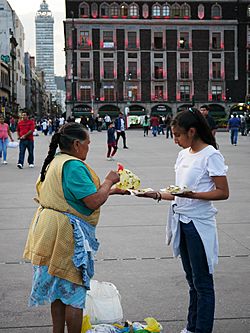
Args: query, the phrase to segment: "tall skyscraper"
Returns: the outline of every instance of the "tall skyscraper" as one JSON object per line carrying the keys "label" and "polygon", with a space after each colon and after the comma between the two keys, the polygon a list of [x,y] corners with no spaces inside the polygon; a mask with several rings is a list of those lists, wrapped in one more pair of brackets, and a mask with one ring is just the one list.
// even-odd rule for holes
{"label": "tall skyscraper", "polygon": [[53,33],[54,19],[46,1],[47,0],[43,0],[40,6],[40,8],[37,12],[35,20],[36,28],[36,65],[39,70],[43,70],[45,75],[46,90],[52,93],[52,96],[55,97],[57,88],[55,83],[54,64],[54,35]]}

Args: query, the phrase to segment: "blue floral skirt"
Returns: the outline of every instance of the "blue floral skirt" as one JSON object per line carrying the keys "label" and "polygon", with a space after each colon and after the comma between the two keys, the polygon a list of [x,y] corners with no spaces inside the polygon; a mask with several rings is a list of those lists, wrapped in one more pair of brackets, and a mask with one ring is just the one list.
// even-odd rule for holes
{"label": "blue floral skirt", "polygon": [[70,305],[76,308],[85,308],[86,290],[84,286],[73,283],[69,281],[49,274],[47,266],[39,266],[33,265],[33,275],[32,288],[29,300],[29,306],[34,306],[43,305],[47,303],[53,303],[56,299],[61,300],[61,302],[67,305]]}

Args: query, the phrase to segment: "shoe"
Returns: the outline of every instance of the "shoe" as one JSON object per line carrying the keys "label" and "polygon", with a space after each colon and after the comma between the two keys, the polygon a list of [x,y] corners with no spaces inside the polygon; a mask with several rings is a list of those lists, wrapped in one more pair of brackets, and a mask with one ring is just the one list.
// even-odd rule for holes
{"label": "shoe", "polygon": [[112,161],[111,157],[107,157],[107,161]]}
{"label": "shoe", "polygon": [[23,169],[23,165],[19,163],[18,165],[17,163],[17,167],[20,169]]}
{"label": "shoe", "polygon": [[34,168],[34,164],[29,164],[29,168]]}
{"label": "shoe", "polygon": [[9,163],[5,160],[4,162],[3,160],[3,164],[6,165]]}
{"label": "shoe", "polygon": [[234,146],[237,146],[237,144],[234,144]]}
{"label": "shoe", "polygon": [[124,149],[130,149],[126,146],[124,147],[122,148]]}
{"label": "shoe", "polygon": [[194,333],[190,331],[189,331],[185,328],[179,333]]}

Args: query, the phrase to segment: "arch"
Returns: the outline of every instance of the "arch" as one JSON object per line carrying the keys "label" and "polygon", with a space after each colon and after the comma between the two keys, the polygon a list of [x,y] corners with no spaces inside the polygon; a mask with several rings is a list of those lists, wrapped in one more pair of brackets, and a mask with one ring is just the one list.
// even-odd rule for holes
{"label": "arch", "polygon": [[111,104],[104,104],[106,105],[102,105],[99,109],[98,112],[99,116],[105,117],[104,116],[107,114],[112,118],[118,117],[120,110],[120,109],[117,105]]}
{"label": "arch", "polygon": [[81,4],[80,2],[79,9],[79,17],[89,17],[89,6],[86,2],[82,2]]}
{"label": "arch", "polygon": [[181,17],[188,18],[192,17],[191,16],[191,9],[189,5],[185,3],[182,5],[181,6]]}
{"label": "arch", "polygon": [[136,3],[132,3],[129,7],[129,16],[132,17],[130,16],[134,17],[138,17],[139,15],[139,8],[137,4]]}
{"label": "arch", "polygon": [[177,109],[177,113],[178,112],[189,110],[187,109],[193,106],[192,104],[184,104],[180,105]]}
{"label": "arch", "polygon": [[181,12],[181,8],[179,4],[175,3],[174,3],[171,8],[171,17],[180,17]]}
{"label": "arch", "polygon": [[103,2],[100,6],[100,17],[109,17],[109,6],[108,4],[104,2],[104,4]]}
{"label": "arch", "polygon": [[152,16],[155,17],[161,16],[161,8],[160,4],[157,3],[153,5],[152,8]]}
{"label": "arch", "polygon": [[159,115],[163,116],[169,114],[173,114],[172,108],[166,104],[158,104],[154,105],[151,109],[151,115]]}
{"label": "arch", "polygon": [[166,3],[162,5],[162,16],[167,17],[171,16],[170,15],[170,6]]}
{"label": "arch", "polygon": [[212,18],[221,18],[222,16],[222,9],[220,5],[216,3],[216,4],[213,5],[211,9],[211,14]]}
{"label": "arch", "polygon": [[212,117],[216,118],[220,118],[225,117],[227,113],[226,114],[225,107],[219,104],[213,103],[215,104],[211,104],[207,105],[209,106],[209,113],[210,113]]}
{"label": "arch", "polygon": [[120,12],[122,17],[127,17],[128,15],[128,5],[126,3],[122,3],[120,7]]}
{"label": "arch", "polygon": [[117,16],[117,18],[120,14],[119,5],[116,3],[112,3],[110,6],[110,16]]}

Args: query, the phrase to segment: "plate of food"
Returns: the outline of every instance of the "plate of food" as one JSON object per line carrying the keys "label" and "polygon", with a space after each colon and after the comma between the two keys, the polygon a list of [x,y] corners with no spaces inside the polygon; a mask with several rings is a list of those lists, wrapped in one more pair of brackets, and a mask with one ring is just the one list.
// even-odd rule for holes
{"label": "plate of food", "polygon": [[155,191],[151,188],[145,188],[141,189],[139,188],[135,190],[129,190],[129,192],[133,195],[143,194],[151,191]]}
{"label": "plate of food", "polygon": [[174,195],[183,194],[188,193],[186,192],[191,192],[191,190],[186,186],[181,187],[176,185],[169,185],[169,186],[165,188],[160,190],[160,191],[165,192],[167,192]]}

